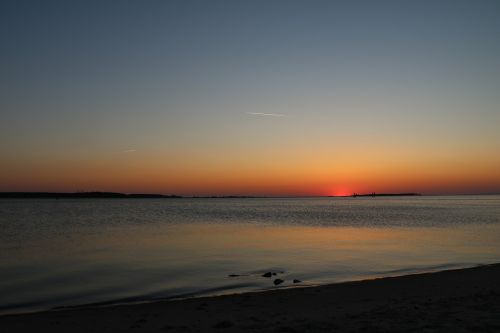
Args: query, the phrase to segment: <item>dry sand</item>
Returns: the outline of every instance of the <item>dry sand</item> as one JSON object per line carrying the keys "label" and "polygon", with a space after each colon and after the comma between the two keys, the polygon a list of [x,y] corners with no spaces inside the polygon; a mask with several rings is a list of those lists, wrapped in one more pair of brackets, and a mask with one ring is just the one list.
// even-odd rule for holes
{"label": "dry sand", "polygon": [[500,264],[473,268],[328,285],[319,287],[284,289],[265,292],[141,304],[42,312],[33,314],[0,316],[0,331],[8,333],[15,332],[238,332],[454,332],[500,332]]}

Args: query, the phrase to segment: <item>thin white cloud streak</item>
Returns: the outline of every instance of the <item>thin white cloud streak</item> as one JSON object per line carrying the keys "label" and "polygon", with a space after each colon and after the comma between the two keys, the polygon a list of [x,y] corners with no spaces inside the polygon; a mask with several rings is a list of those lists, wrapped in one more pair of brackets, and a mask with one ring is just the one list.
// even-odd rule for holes
{"label": "thin white cloud streak", "polygon": [[286,117],[286,115],[284,114],[267,113],[253,112],[246,112],[246,114],[258,116],[263,116],[280,117]]}

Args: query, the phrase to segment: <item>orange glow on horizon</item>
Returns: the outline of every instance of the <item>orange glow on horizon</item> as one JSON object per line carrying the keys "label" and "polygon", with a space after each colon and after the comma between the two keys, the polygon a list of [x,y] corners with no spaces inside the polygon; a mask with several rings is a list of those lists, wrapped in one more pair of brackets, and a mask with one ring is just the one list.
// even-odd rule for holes
{"label": "orange glow on horizon", "polygon": [[352,145],[334,155],[329,155],[315,145],[312,149],[293,149],[274,151],[227,151],[218,155],[194,154],[163,155],[152,152],[139,152],[132,154],[72,158],[55,156],[34,161],[27,159],[6,159],[0,174],[0,191],[59,191],[64,192],[87,191],[112,191],[130,193],[151,193],[174,194],[187,196],[196,195],[305,196],[347,196],[353,193],[381,193],[416,192],[424,194],[498,193],[500,189],[500,156],[478,153],[476,158],[451,155],[441,159],[428,157],[424,154],[406,154],[400,151],[392,151],[361,149],[354,150]]}
{"label": "orange glow on horizon", "polygon": [[338,186],[340,187],[333,188],[329,194],[327,195],[332,196],[341,196],[341,197],[345,196],[349,196],[353,194],[353,191],[344,186]]}

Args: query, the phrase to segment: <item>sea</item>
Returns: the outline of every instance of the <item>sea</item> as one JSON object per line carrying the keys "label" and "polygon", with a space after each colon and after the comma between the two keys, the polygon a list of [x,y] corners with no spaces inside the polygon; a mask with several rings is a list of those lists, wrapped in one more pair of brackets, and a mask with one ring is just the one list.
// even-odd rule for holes
{"label": "sea", "polygon": [[[272,289],[300,287],[460,268],[500,262],[500,196],[486,195],[482,196],[437,196],[326,198],[270,198],[86,199],[0,199],[0,314],[19,313],[93,305],[109,305],[260,291]],[[271,277],[262,276],[270,271]]]}

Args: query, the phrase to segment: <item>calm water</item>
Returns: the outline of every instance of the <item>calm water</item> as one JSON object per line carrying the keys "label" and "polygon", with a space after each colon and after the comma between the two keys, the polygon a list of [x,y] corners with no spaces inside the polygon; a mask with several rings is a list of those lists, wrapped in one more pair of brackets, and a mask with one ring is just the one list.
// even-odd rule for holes
{"label": "calm water", "polygon": [[[500,196],[457,196],[445,197],[270,199],[148,199],[0,200],[0,313],[22,312],[57,307],[93,303],[123,303],[163,298],[221,294],[275,288],[271,280],[260,276],[268,271],[284,272],[277,276],[286,281],[281,287],[293,285],[291,280],[298,279],[309,285],[500,262]],[[229,273],[243,276],[228,277]]]}

